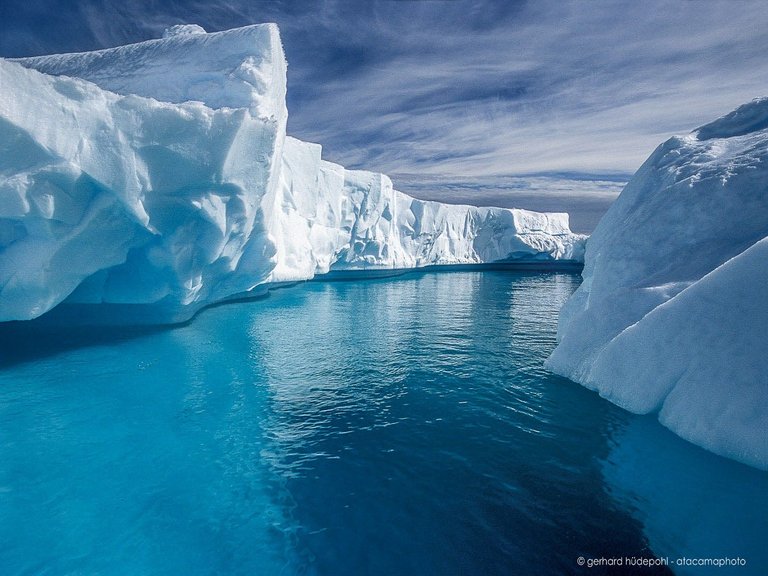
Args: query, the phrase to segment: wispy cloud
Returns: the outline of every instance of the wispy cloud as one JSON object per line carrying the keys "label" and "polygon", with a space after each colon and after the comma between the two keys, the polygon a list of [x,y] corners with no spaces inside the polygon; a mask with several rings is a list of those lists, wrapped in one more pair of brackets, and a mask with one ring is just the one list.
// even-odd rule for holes
{"label": "wispy cloud", "polygon": [[170,24],[192,22],[217,30],[256,22],[275,21],[280,25],[289,62],[289,133],[324,145],[325,157],[351,167],[433,176],[441,175],[457,181],[510,174],[549,172],[632,173],[661,140],[704,123],[768,91],[768,4],[761,0],[538,1],[476,0],[371,1],[323,0],[296,2],[237,0],[120,0],[81,0],[76,9],[62,0],[31,0],[11,9],[3,2],[0,15],[0,54],[16,56],[51,51],[90,49],[156,37]]}
{"label": "wispy cloud", "polygon": [[[474,175],[562,170],[633,171],[662,138],[674,133],[688,130],[764,92],[768,83],[768,65],[763,56],[768,48],[768,5],[744,2],[611,2],[536,2],[479,30],[470,24],[459,25],[466,2],[439,7],[454,14],[431,23],[416,5],[406,22],[397,18],[394,37],[376,27],[370,34],[371,40],[397,42],[400,51],[352,75],[327,77],[322,84],[304,83],[301,70],[292,79],[302,87],[293,107],[291,127],[297,135],[324,143],[330,155],[343,163],[374,166],[385,171],[424,171],[437,174]],[[386,4],[387,11],[404,11],[396,5]]]}

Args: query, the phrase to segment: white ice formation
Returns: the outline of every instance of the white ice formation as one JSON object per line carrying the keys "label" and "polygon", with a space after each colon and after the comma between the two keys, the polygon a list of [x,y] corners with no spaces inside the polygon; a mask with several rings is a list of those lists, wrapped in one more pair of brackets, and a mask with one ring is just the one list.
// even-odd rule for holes
{"label": "white ice formation", "polygon": [[286,63],[276,25],[264,24],[209,34],[197,25],[169,27],[163,38],[101,51],[0,61],[0,321],[34,319],[64,302],[73,306],[112,305],[123,310],[130,321],[168,322],[186,319],[202,306],[257,290],[274,283],[307,279],[334,270],[373,270],[501,261],[582,261],[584,237],[570,233],[567,214],[544,214],[518,210],[453,206],[417,200],[394,190],[390,179],[381,174],[348,170],[321,159],[321,147],[286,137]]}
{"label": "white ice formation", "polygon": [[716,453],[768,470],[768,220],[768,98],[754,101],[686,136],[668,139],[645,162],[598,225],[587,243],[583,283],[561,310],[558,346],[547,362],[548,368],[587,386],[618,405],[637,413],[657,413],[661,422],[682,437]]}

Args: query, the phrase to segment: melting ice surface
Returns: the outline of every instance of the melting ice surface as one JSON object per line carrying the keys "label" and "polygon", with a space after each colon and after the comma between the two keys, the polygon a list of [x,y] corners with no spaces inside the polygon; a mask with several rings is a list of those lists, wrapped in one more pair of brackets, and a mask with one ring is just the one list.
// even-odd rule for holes
{"label": "melting ice surface", "polygon": [[[605,574],[599,569],[578,569],[576,557],[741,555],[749,564],[733,574],[758,574],[768,563],[763,545],[768,484],[765,473],[714,455],[681,440],[651,417],[632,415],[540,366],[554,347],[558,308],[578,285],[578,275],[456,272],[363,282],[313,283],[274,292],[266,299],[208,309],[186,326],[172,329],[69,331],[40,336],[30,324],[3,327],[0,373],[0,561],[3,574],[316,575],[451,574]],[[646,567],[641,574],[666,573]]]}

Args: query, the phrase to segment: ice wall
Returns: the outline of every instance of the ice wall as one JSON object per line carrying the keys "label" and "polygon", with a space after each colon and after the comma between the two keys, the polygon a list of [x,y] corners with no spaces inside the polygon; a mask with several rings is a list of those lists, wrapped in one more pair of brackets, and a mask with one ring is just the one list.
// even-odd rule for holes
{"label": "ice wall", "polygon": [[569,232],[567,215],[443,205],[415,200],[394,190],[386,175],[349,170],[322,160],[320,146],[286,138],[286,63],[276,25],[267,24],[208,34],[198,26],[174,26],[160,39],[89,53],[59,55],[0,61],[0,321],[33,319],[63,303],[72,306],[122,307],[120,321],[177,321],[187,318],[202,306],[259,289],[271,282],[303,280],[336,269],[394,269],[436,264],[477,263],[504,260],[582,260],[584,237]]}
{"label": "ice wall", "polygon": [[76,302],[149,303],[172,302],[184,305],[220,299],[230,294],[251,289],[265,280],[273,267],[274,246],[263,223],[259,200],[271,184],[270,155],[274,155],[274,125],[238,109],[211,109],[198,102],[175,105],[135,96],[121,96],[101,90],[86,81],[45,75],[10,62],[0,60],[0,86],[13,88],[12,96],[0,98],[0,169],[0,320],[31,319],[47,311],[67,297]]}
{"label": "ice wall", "polygon": [[768,174],[768,98],[748,103],[730,114],[683,137],[673,138],[660,146],[642,166],[606,214],[587,243],[584,281],[561,311],[558,346],[547,362],[547,368],[581,383],[619,405],[637,413],[658,412],[661,422],[683,437],[710,450],[763,469],[768,469],[768,337]]}
{"label": "ice wall", "polygon": [[417,200],[393,189],[391,180],[383,174],[361,171],[351,171],[321,159],[321,147],[288,137],[285,146],[280,184],[274,205],[264,211],[271,216],[269,226],[277,246],[276,265],[272,280],[300,279],[337,270],[380,268],[403,269],[432,265],[468,264],[512,260],[583,260],[584,237],[570,233],[567,213],[538,213],[515,209],[481,208]]}

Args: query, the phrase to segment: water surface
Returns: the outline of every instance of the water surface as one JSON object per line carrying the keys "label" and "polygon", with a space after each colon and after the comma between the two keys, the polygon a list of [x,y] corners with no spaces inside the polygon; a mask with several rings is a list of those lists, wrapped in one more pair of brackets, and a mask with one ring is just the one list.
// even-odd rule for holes
{"label": "water surface", "polygon": [[[546,373],[541,364],[554,346],[557,310],[580,281],[577,275],[555,273],[465,272],[417,275],[363,282],[310,283],[274,292],[266,299],[211,308],[187,325],[171,329],[69,331],[38,334],[23,327],[4,330],[0,377],[0,574],[241,575],[602,574],[608,569],[578,567],[577,557],[653,556],[695,550],[703,556],[712,540],[727,541],[728,524],[717,520],[693,543],[679,540],[691,508],[669,506],[680,499],[675,462],[685,463],[685,481],[699,477],[696,499],[707,502],[732,487],[743,492],[727,505],[747,534],[729,550],[753,554],[751,568],[757,567],[758,530],[767,528],[755,505],[768,503],[765,475],[701,451],[665,431],[653,419],[631,416],[570,381]],[[668,573],[665,568],[620,573]],[[650,480],[637,479],[652,469]]]}

